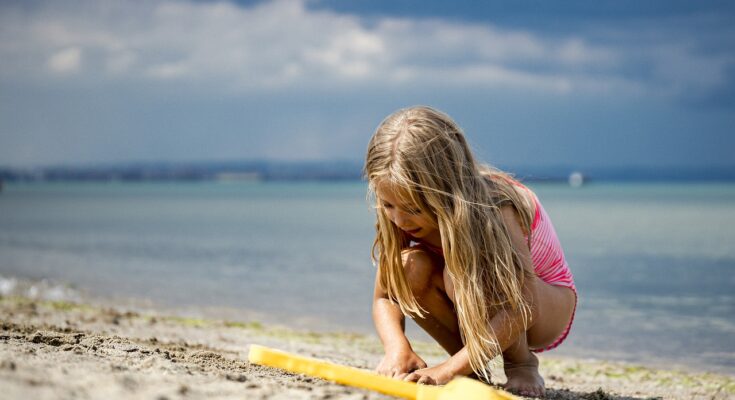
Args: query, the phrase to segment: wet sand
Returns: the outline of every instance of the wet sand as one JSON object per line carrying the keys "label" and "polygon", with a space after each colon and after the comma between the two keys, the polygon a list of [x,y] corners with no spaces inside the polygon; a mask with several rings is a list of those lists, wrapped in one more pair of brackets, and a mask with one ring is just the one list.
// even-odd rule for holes
{"label": "wet sand", "polygon": [[[360,368],[374,368],[381,356],[381,347],[375,337],[345,333],[316,333],[275,326],[266,326],[254,321],[231,321],[190,318],[153,310],[134,310],[100,304],[30,299],[26,297],[0,297],[0,397],[10,399],[204,399],[231,398],[254,399],[386,399],[391,397],[247,363],[249,344],[259,344]],[[549,399],[724,399],[735,398],[735,378],[731,376],[645,368],[636,365],[564,358],[542,355],[542,374],[546,377]],[[432,365],[445,357],[437,345],[417,342],[414,349]],[[498,384],[504,381],[502,372],[496,371],[495,378]]]}

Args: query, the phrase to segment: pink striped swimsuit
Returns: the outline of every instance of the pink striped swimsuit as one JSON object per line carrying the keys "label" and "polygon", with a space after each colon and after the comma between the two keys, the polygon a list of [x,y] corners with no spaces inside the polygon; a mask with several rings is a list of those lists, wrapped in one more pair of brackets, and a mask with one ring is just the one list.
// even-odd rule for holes
{"label": "pink striped swimsuit", "polygon": [[531,350],[535,352],[541,352],[553,349],[561,344],[569,334],[576,310],[577,292],[573,277],[566,260],[560,242],[550,219],[534,193],[524,186],[517,184],[527,190],[534,200],[535,213],[531,228],[531,246],[530,251],[535,273],[542,280],[551,285],[567,287],[573,290],[575,294],[575,308],[572,313],[569,323],[560,336],[550,345],[544,348]]}

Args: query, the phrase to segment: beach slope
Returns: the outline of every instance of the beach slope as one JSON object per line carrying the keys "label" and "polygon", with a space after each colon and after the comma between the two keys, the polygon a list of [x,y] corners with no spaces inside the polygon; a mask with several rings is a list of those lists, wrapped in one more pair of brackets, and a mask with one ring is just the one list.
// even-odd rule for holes
{"label": "beach slope", "polygon": [[[97,399],[215,399],[219,398],[266,399],[387,399],[383,395],[247,363],[248,346],[256,343],[359,368],[372,368],[382,355],[379,344],[374,337],[344,333],[314,333],[248,322],[196,319],[147,310],[134,311],[99,305],[36,300],[20,297],[0,297],[0,397],[10,399]],[[735,379],[724,375],[657,370],[631,365],[549,357],[542,358],[542,370],[549,388],[547,397],[553,399],[645,399],[658,397],[676,399],[725,399],[735,397]],[[443,356],[438,348],[430,344],[417,344],[416,349],[430,364],[440,361]],[[497,372],[498,383],[504,380],[501,372]]]}

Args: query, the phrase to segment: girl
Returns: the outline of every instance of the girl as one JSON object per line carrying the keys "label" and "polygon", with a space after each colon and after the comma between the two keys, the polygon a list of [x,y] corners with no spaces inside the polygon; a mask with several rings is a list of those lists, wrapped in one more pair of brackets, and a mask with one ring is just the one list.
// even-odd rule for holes
{"label": "girl", "polygon": [[[533,353],[554,348],[565,339],[571,326],[577,299],[574,283],[550,220],[533,192],[503,172],[476,162],[460,129],[450,117],[429,107],[413,107],[395,112],[380,124],[370,141],[366,158],[365,173],[377,210],[376,236],[371,256],[378,265],[373,306],[373,319],[386,353],[376,370],[381,374],[425,384],[445,384],[455,376],[476,374],[489,382],[488,365],[493,358],[502,354],[507,379],[506,388],[524,396],[544,396],[544,382],[538,371],[538,360]],[[450,354],[447,360],[430,368],[413,350],[404,333],[404,315],[409,315]]]}

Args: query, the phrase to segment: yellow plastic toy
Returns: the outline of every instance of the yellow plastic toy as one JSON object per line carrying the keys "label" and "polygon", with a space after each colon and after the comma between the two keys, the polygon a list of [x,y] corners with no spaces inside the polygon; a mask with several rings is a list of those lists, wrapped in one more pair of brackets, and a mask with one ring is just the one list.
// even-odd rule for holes
{"label": "yellow plastic toy", "polygon": [[501,390],[496,389],[476,380],[467,378],[456,378],[443,387],[417,384],[413,382],[407,382],[379,375],[373,372],[335,364],[320,360],[304,357],[257,345],[251,345],[248,358],[251,363],[283,369],[295,373],[299,373],[321,378],[345,385],[371,390],[398,397],[414,400],[514,400],[519,398]]}

